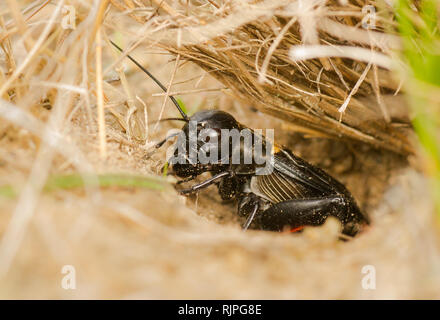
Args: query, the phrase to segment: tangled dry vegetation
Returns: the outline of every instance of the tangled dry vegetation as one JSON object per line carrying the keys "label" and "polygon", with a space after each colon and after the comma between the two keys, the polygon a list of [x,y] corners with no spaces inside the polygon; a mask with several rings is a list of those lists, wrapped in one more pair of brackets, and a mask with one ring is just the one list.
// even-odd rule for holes
{"label": "tangled dry vegetation", "polygon": [[[427,184],[419,167],[408,112],[399,91],[404,79],[394,72],[400,39],[393,32],[392,8],[385,1],[343,0],[288,1],[284,0],[260,1],[62,0],[9,0],[0,2],[0,298],[408,298],[440,298],[440,259],[432,205],[427,195]],[[349,242],[338,241],[339,224],[331,219],[321,228],[309,228],[299,235],[279,234],[257,231],[241,232],[233,204],[222,204],[213,188],[192,200],[178,196],[172,186],[173,178],[160,175],[166,150],[151,152],[151,146],[173,127],[173,123],[149,124],[158,118],[178,115],[165,96],[172,94],[181,97],[188,112],[208,107],[228,110],[249,127],[279,128],[275,136],[300,155],[332,172],[348,186],[365,210],[372,216],[373,224],[366,232]],[[166,95],[109,44],[109,39],[116,41],[161,79],[167,87]],[[365,5],[373,5],[380,11],[374,31],[362,28]],[[374,265],[377,278],[375,291],[362,289],[363,266]],[[72,265],[76,272],[76,290],[63,290],[63,266]]]}

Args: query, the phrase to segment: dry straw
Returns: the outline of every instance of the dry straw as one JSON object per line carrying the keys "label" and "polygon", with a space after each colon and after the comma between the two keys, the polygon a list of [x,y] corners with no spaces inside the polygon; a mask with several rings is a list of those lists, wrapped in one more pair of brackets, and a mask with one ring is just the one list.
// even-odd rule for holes
{"label": "dry straw", "polygon": [[[383,32],[384,28],[392,31],[392,17],[385,17],[392,9],[384,2],[365,1],[285,0],[253,1],[211,1],[204,3],[192,1],[171,6],[162,1],[152,1],[157,10],[147,16],[137,15],[143,9],[132,1],[110,0],[114,7],[127,13],[139,23],[139,28],[146,23],[161,24],[168,23],[167,27],[153,34],[142,35],[142,41],[156,44],[172,53],[197,64],[232,90],[237,96],[250,102],[262,111],[291,122],[297,129],[312,135],[360,141],[402,154],[413,153],[412,148],[402,127],[409,127],[407,119],[397,125],[382,99],[382,95],[392,95],[399,91],[399,82],[392,76],[390,69],[396,67],[393,63],[393,52],[399,45],[398,37]],[[373,16],[374,10],[382,12]]]}

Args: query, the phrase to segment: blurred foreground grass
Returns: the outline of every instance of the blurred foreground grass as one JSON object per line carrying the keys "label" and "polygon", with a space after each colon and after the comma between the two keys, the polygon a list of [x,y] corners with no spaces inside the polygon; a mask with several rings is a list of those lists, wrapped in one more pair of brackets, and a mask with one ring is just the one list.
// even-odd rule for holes
{"label": "blurred foreground grass", "polygon": [[423,149],[426,171],[432,180],[432,192],[436,206],[438,219],[440,220],[440,96],[440,45],[439,18],[440,2],[436,0],[410,1],[406,0],[399,0],[396,4],[396,16],[403,45],[403,57],[406,63],[408,76],[406,92],[413,114],[413,125]]}
{"label": "blurred foreground grass", "polygon": [[[44,191],[50,192],[62,189],[67,190],[89,186],[105,188],[106,187],[123,187],[144,188],[154,190],[163,191],[169,183],[161,177],[149,177],[125,174],[105,174],[89,176],[88,175],[72,174],[67,174],[65,175],[54,175],[48,179],[44,187]],[[9,185],[0,186],[0,197],[9,198],[15,198],[19,192]]]}

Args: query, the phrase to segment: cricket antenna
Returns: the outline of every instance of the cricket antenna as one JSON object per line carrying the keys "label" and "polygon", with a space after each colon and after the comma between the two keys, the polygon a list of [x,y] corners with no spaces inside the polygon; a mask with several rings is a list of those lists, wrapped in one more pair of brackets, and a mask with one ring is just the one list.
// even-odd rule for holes
{"label": "cricket antenna", "polygon": [[[153,76],[148,70],[141,65],[133,58],[129,55],[127,53],[127,57],[138,67],[152,79],[166,94],[167,90],[158,79]],[[188,117],[182,109],[175,98],[173,96],[169,95],[169,97],[176,107],[182,116],[185,121],[189,121]],[[122,53],[123,51],[122,49],[111,40],[110,39],[110,43]]]}

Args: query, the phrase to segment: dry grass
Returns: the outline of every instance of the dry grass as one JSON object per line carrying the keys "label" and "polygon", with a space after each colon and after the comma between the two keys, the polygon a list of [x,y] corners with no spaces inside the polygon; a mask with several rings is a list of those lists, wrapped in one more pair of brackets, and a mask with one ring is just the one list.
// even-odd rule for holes
{"label": "dry grass", "polygon": [[[0,3],[0,271],[0,298],[416,298],[439,298],[440,259],[431,203],[426,197],[426,182],[422,175],[408,166],[405,159],[392,153],[406,155],[414,152],[406,108],[393,95],[401,85],[386,68],[398,44],[398,37],[382,33],[383,28],[392,29],[389,17],[383,16],[378,22],[379,31],[367,31],[359,27],[363,1],[327,1],[302,2],[306,7],[297,7],[295,1],[258,1],[249,5],[244,1],[211,1],[201,6],[194,2],[135,1],[129,0],[89,1],[74,0],[53,2],[8,0]],[[172,186],[173,179],[159,176],[165,157],[165,149],[151,155],[150,146],[172,127],[170,123],[149,127],[147,123],[160,117],[178,115],[167,100],[167,94],[180,94],[189,112],[208,107],[228,110],[249,126],[284,128],[276,135],[287,145],[304,156],[316,154],[314,160],[342,178],[374,219],[371,229],[352,241],[344,243],[337,240],[338,226],[333,220],[321,228],[310,228],[298,236],[255,231],[241,233],[232,204],[221,204],[213,189],[196,199],[186,199],[177,195]],[[133,55],[162,80],[168,89],[166,96],[108,44],[109,37],[130,50],[140,47]],[[333,143],[314,139],[305,141],[291,132],[292,127],[313,136],[337,138],[349,142],[330,149],[342,150],[338,157],[322,157],[323,142],[329,150]],[[363,265],[374,265],[377,271],[377,290],[363,290],[361,285]],[[74,265],[77,275],[77,290],[63,290],[61,284],[63,265]],[[307,44],[306,53],[317,59],[297,61],[291,47]],[[67,13],[75,7],[75,29],[66,28]],[[251,111],[251,106],[287,121],[279,121]],[[343,56],[333,58],[337,46],[346,46]],[[313,56],[315,45],[324,45],[329,49]],[[355,154],[353,164],[345,164],[351,153]],[[362,58],[372,48],[376,54]],[[418,157],[411,160],[417,170]],[[48,187],[54,176],[58,182]]]}
{"label": "dry grass", "polygon": [[[156,17],[145,17],[150,22],[156,20],[166,24],[167,28],[151,37],[147,33],[143,36],[144,40],[154,41],[163,48],[197,64],[231,90],[239,97],[251,102],[262,111],[289,121],[301,130],[311,135],[355,140],[403,154],[413,153],[413,148],[408,139],[408,131],[401,128],[403,124],[409,125],[409,120],[396,122],[396,115],[390,113],[380,96],[396,94],[399,90],[399,82],[391,74],[393,51],[398,46],[397,37],[379,31],[394,27],[385,19],[376,19],[376,31],[361,28],[365,15],[362,10],[365,4],[375,5],[375,1],[352,1],[344,6],[337,1],[310,1],[259,1],[254,3],[243,1],[230,1],[206,4],[200,7],[195,4],[162,8]],[[385,7],[381,15],[392,9]],[[382,68],[371,68],[372,64]]]}

